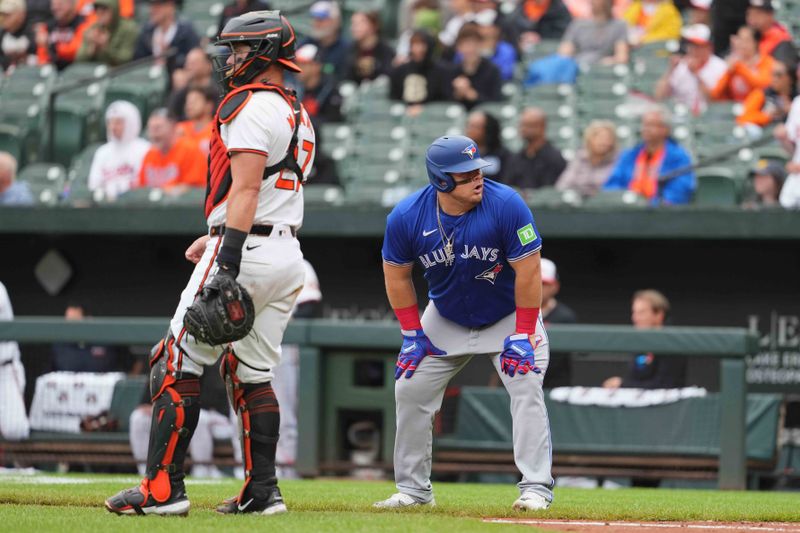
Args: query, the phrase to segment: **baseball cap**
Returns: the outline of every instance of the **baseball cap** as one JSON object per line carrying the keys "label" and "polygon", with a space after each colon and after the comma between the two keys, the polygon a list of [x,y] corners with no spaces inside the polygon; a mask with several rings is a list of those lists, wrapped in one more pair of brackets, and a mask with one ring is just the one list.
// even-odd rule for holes
{"label": "baseball cap", "polygon": [[769,175],[778,182],[782,184],[786,178],[786,172],[783,164],[776,160],[760,159],[756,163],[749,174],[751,178],[757,175]]}
{"label": "baseball cap", "polygon": [[336,2],[325,0],[321,0],[311,5],[309,12],[312,18],[324,20],[334,18],[341,18],[341,13],[338,5]]}
{"label": "baseball cap", "polygon": [[749,7],[756,8],[771,12],[775,10],[772,4],[771,0],[749,0]]}
{"label": "baseball cap", "polygon": [[708,45],[711,41],[711,32],[709,27],[704,24],[693,24],[682,29],[681,34],[682,38],[691,43],[701,45]]}
{"label": "baseball cap", "polygon": [[0,13],[13,13],[19,11],[26,10],[26,5],[25,0],[0,0]]}
{"label": "baseball cap", "polygon": [[711,7],[712,0],[690,0],[691,7],[697,9],[706,10],[704,11],[709,11]]}
{"label": "baseball cap", "polygon": [[298,63],[308,63],[316,61],[318,52],[318,47],[313,44],[309,43],[302,46],[296,50],[295,55],[295,61]]}
{"label": "baseball cap", "polygon": [[551,283],[549,284],[555,283],[558,279],[556,266],[554,262],[550,260],[545,258],[541,258],[541,275],[542,283],[546,284]]}

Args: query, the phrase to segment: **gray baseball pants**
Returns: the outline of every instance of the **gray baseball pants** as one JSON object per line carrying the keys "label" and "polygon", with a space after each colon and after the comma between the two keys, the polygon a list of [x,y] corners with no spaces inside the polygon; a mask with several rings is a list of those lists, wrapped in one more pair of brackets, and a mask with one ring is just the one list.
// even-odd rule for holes
{"label": "gray baseball pants", "polygon": [[434,304],[430,303],[423,314],[422,321],[423,329],[435,346],[447,352],[446,356],[425,356],[411,378],[400,377],[395,386],[397,428],[394,453],[395,480],[398,491],[409,495],[422,502],[428,502],[434,497],[430,479],[432,459],[432,431],[434,418],[441,406],[445,389],[449,381],[476,355],[489,355],[511,399],[510,409],[512,414],[514,461],[523,478],[518,485],[520,492],[532,491],[552,501],[553,479],[551,475],[552,452],[549,423],[543,395],[543,378],[549,362],[549,345],[546,333],[540,317],[535,334],[542,338],[535,350],[535,362],[543,373],[509,376],[501,372],[499,357],[505,337],[513,333],[515,328],[515,313],[490,326],[481,330],[466,328],[446,319],[439,314]]}

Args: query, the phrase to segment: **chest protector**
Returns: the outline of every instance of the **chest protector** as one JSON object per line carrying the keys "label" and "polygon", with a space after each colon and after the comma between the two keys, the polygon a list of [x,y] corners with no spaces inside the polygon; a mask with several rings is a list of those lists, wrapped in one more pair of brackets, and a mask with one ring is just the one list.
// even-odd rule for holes
{"label": "chest protector", "polygon": [[228,93],[220,104],[214,119],[209,155],[207,184],[205,202],[205,214],[207,218],[216,207],[226,200],[232,183],[230,168],[230,155],[221,137],[220,131],[221,125],[230,123],[247,103],[255,91],[272,91],[278,93],[293,110],[293,133],[286,155],[279,163],[265,168],[263,175],[263,180],[284,169],[294,172],[298,180],[304,183],[305,179],[296,158],[297,154],[298,133],[301,120],[302,108],[293,90],[262,82],[242,86]]}

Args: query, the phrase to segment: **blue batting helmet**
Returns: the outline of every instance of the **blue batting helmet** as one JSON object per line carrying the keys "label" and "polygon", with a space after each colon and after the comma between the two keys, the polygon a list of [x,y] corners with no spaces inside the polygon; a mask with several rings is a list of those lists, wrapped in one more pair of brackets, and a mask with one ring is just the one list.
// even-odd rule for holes
{"label": "blue batting helmet", "polygon": [[438,190],[445,193],[450,192],[455,188],[456,184],[451,174],[456,173],[469,172],[489,166],[492,164],[481,158],[477,147],[477,143],[468,137],[459,135],[440,137],[429,146],[426,153],[426,167],[430,184]]}

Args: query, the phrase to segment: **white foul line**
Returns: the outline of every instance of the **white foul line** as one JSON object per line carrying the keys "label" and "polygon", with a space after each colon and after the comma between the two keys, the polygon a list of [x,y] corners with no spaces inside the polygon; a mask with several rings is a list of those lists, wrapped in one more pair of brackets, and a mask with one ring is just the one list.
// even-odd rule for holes
{"label": "white foul line", "polygon": [[483,521],[489,523],[522,524],[540,526],[566,526],[615,527],[654,528],[682,528],[707,530],[768,531],[791,531],[795,532],[800,531],[800,526],[792,528],[790,527],[778,527],[760,526],[741,524],[737,525],[721,524],[702,524],[668,523],[661,522],[657,523],[615,522],[568,521],[501,518],[483,519]]}

